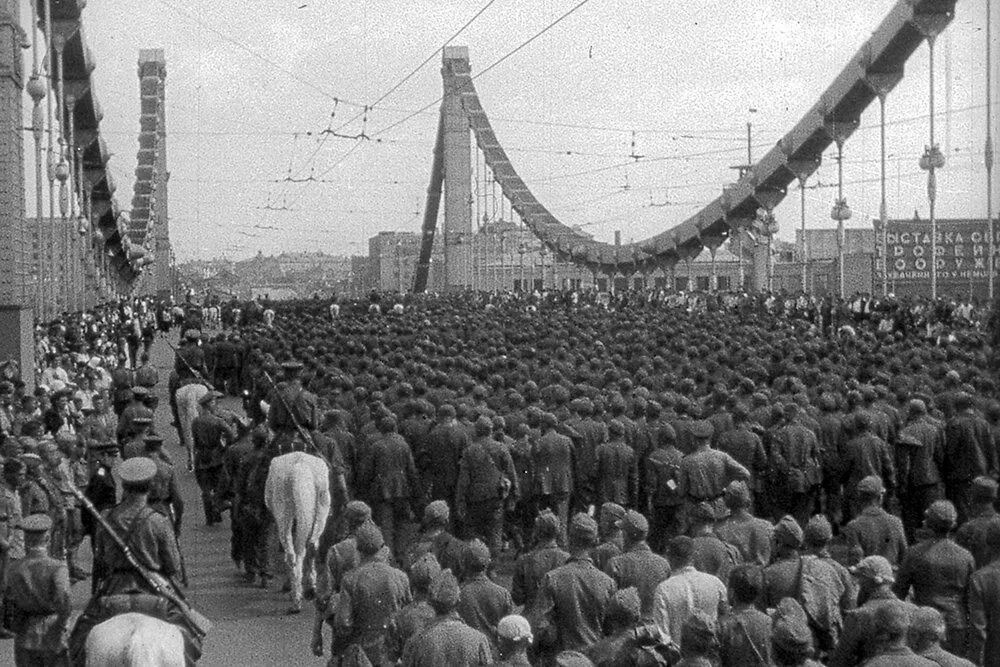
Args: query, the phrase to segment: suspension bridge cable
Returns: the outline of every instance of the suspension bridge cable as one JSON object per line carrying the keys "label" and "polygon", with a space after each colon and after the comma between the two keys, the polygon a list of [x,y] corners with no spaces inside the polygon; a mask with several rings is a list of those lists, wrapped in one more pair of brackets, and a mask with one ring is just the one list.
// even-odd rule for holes
{"label": "suspension bridge cable", "polygon": [[[475,80],[491,70],[527,46],[574,13],[591,0],[581,0],[580,2],[536,33],[528,39],[472,77],[471,80]],[[443,95],[433,101],[401,119],[373,133],[372,137],[378,136],[405,123],[439,103],[444,99]]]}

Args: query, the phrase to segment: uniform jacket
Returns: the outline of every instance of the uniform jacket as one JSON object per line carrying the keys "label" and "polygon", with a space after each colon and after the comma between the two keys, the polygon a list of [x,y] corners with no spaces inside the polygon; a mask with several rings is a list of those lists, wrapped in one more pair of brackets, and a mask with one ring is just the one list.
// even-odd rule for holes
{"label": "uniform jacket", "polygon": [[945,475],[948,480],[967,481],[981,475],[995,475],[997,468],[996,455],[988,423],[970,410],[955,415],[945,423]]}
{"label": "uniform jacket", "polygon": [[589,557],[571,557],[566,564],[549,572],[544,576],[535,598],[526,611],[526,615],[535,631],[539,644],[556,652],[567,650],[582,650],[604,637],[602,628],[608,603],[616,588],[613,580],[595,567]]}
{"label": "uniform jacket", "polygon": [[554,569],[563,565],[569,559],[569,554],[561,549],[553,541],[537,547],[529,553],[521,555],[515,563],[511,591],[512,598],[515,604],[524,605],[528,604],[532,601],[545,574]]}
{"label": "uniform jacket", "polygon": [[460,667],[482,665],[488,665],[493,661],[490,644],[486,636],[465,624],[455,613],[435,617],[421,632],[411,638],[405,645],[401,664],[405,667],[441,667],[445,665]]}
{"label": "uniform jacket", "polygon": [[969,605],[971,630],[969,634],[969,655],[976,663],[989,667],[1000,667],[1000,560],[994,560],[990,564],[974,573],[971,577],[969,589]]}
{"label": "uniform jacket", "polygon": [[386,563],[384,551],[345,574],[341,582],[340,594],[334,613],[333,625],[335,636],[343,639],[344,644],[359,644],[374,665],[383,664],[386,660],[385,632],[388,625],[398,611],[412,601],[408,579],[404,573]]}
{"label": "uniform jacket", "polygon": [[596,467],[597,498],[599,503],[613,502],[623,506],[634,506],[638,491],[638,470],[636,453],[622,439],[600,444],[595,453]]}
{"label": "uniform jacket", "polygon": [[211,413],[205,412],[194,419],[191,430],[194,446],[195,469],[204,469],[222,466],[225,447],[235,439],[235,433],[230,425],[220,417]]}
{"label": "uniform jacket", "polygon": [[8,573],[4,596],[8,604],[13,604],[13,629],[16,634],[15,645],[26,649],[57,652],[66,648],[66,626],[70,613],[70,590],[69,573],[65,562],[49,557],[45,548],[31,548],[23,559],[13,564]]}
{"label": "uniform jacket", "polygon": [[949,629],[967,628],[967,612],[968,590],[970,578],[975,569],[974,558],[969,552],[950,539],[931,538],[915,544],[907,550],[897,575],[895,593],[903,600],[912,587],[914,604],[924,606],[932,606],[941,612]]}
{"label": "uniform jacket", "polygon": [[[510,454],[502,444],[489,438],[480,438],[468,446],[462,456],[456,488],[456,506],[463,512],[467,503],[478,502],[500,501],[503,494],[503,485],[502,480],[505,476],[512,484],[516,482],[516,475]],[[516,498],[516,488],[511,487],[510,492]]]}
{"label": "uniform jacket", "polygon": [[456,609],[464,622],[471,627],[483,633],[494,643],[496,627],[500,620],[509,614],[513,613],[514,605],[510,592],[505,588],[493,582],[483,572],[467,578],[461,586],[460,597]]}
{"label": "uniform jacket", "polygon": [[745,563],[767,566],[771,560],[771,542],[774,526],[766,520],[755,517],[745,510],[740,510],[716,526],[715,533],[722,540],[736,547]]}
{"label": "uniform jacket", "polygon": [[1000,516],[993,507],[987,507],[977,516],[970,519],[957,530],[955,537],[956,543],[969,551],[974,557],[977,569],[984,567],[991,561],[991,553],[986,542],[986,537],[990,526],[1000,524]]}
{"label": "uniform jacket", "polygon": [[884,556],[893,566],[898,566],[902,560],[907,547],[907,541],[901,519],[878,506],[867,506],[843,529],[852,562],[856,562],[865,556],[874,555]]}
{"label": "uniform jacket", "polygon": [[540,495],[558,495],[571,493],[573,487],[574,453],[572,440],[568,437],[558,433],[554,430],[550,430],[541,436],[536,444],[533,455],[535,483],[535,492]]}
{"label": "uniform jacket", "polygon": [[771,649],[772,624],[769,616],[753,607],[736,610],[720,619],[718,627],[719,654],[722,664],[728,667],[767,667],[772,664]]}
{"label": "uniform jacket", "polygon": [[372,442],[362,457],[362,467],[358,476],[358,492],[376,502],[387,500],[415,498],[420,495],[420,486],[412,454],[408,444],[399,433],[381,434]]}
{"label": "uniform jacket", "polygon": [[643,541],[633,545],[620,555],[611,559],[605,567],[605,571],[615,582],[619,590],[634,586],[639,593],[642,617],[649,619],[652,615],[654,594],[658,585],[669,577],[671,572],[669,562],[664,558],[652,552],[647,543]]}

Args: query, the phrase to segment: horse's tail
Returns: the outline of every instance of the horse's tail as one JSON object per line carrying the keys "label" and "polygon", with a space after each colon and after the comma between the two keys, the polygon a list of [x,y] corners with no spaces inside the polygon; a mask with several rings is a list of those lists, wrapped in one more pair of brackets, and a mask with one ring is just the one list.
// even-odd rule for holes
{"label": "horse's tail", "polygon": [[291,492],[295,522],[295,529],[293,534],[294,544],[294,553],[299,554],[305,554],[307,543],[311,542],[316,531],[315,523],[317,518],[317,488],[307,461],[300,457],[294,466],[291,477]]}

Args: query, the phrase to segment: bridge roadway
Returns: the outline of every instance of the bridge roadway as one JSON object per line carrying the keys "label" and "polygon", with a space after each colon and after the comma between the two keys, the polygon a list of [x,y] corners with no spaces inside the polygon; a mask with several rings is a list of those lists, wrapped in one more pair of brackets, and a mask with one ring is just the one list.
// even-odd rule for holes
{"label": "bridge roadway", "polygon": [[[244,584],[229,557],[230,532],[227,512],[222,523],[209,528],[205,524],[200,493],[193,474],[186,470],[176,430],[172,427],[167,398],[166,384],[174,356],[164,340],[157,340],[152,355],[159,369],[161,382],[156,389],[161,401],[156,416],[156,429],[165,439],[168,450],[178,464],[180,490],[186,506],[181,542],[190,581],[186,593],[195,608],[212,620],[214,628],[205,641],[203,657],[199,664],[208,666],[323,665],[326,659],[315,658],[309,650],[314,611],[310,603],[305,604],[302,615],[287,616],[288,596],[279,592],[274,584],[269,592]],[[89,599],[90,579],[73,585],[72,596],[74,615],[82,610]],[[0,646],[0,665],[13,665],[13,641],[1,641]],[[90,547],[88,539],[80,548],[81,563],[90,570]],[[223,400],[224,407],[243,414],[238,399]]]}

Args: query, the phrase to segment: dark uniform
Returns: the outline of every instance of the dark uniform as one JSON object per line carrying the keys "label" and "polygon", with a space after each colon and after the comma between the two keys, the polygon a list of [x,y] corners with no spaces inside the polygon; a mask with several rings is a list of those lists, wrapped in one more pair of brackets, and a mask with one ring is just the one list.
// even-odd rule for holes
{"label": "dark uniform", "polygon": [[[235,438],[235,431],[226,421],[217,415],[203,408],[202,413],[192,423],[191,431],[194,444],[194,459],[195,475],[201,491],[207,525],[212,525],[221,521],[222,468],[224,450]],[[211,391],[200,400],[203,406],[221,396],[218,392]]]}
{"label": "dark uniform", "polygon": [[298,431],[299,426],[309,432],[318,431],[319,425],[318,400],[315,394],[305,389],[299,379],[295,375],[302,367],[301,363],[293,361],[284,363],[282,367],[291,379],[277,384],[268,397],[270,408],[268,415],[268,426],[276,434],[271,446],[276,455],[294,451],[308,451],[309,447]]}
{"label": "dark uniform", "polygon": [[573,441],[568,437],[555,431],[556,421],[554,415],[546,412],[542,417],[543,433],[536,444],[532,456],[532,464],[534,476],[534,489],[538,509],[549,508],[555,513],[563,527],[567,526],[569,507],[569,499],[573,489],[573,474],[575,463]]}
{"label": "dark uniform", "polygon": [[53,526],[48,516],[36,514],[25,518],[22,525],[28,544],[25,557],[12,565],[7,575],[4,591],[5,603],[11,607],[8,611],[13,622],[12,630],[15,634],[14,657],[16,666],[46,667],[68,665],[67,656],[66,629],[71,610],[69,573],[66,563],[49,556],[43,537]]}
{"label": "dark uniform", "polygon": [[[161,598],[132,565],[110,535],[103,530],[98,532],[95,546],[94,575],[97,590],[74,627],[70,642],[70,651],[74,664],[83,664],[87,636],[94,626],[117,614],[133,611],[144,613],[177,625],[185,640],[185,657],[188,665],[194,664],[201,655],[201,642],[186,623],[178,608]],[[143,495],[127,493],[125,499],[115,507],[102,513],[106,521],[129,548],[132,555],[152,576],[160,578],[163,585],[179,593],[173,578],[181,573],[181,559],[172,525],[166,517],[150,508]],[[156,463],[147,458],[137,457],[122,463],[119,473],[124,484],[150,484],[157,473]]]}
{"label": "dark uniform", "polygon": [[402,556],[402,526],[408,520],[412,502],[419,499],[420,487],[413,458],[409,445],[395,430],[395,419],[389,417],[385,429],[369,446],[362,459],[362,467],[358,475],[359,494],[371,504],[375,521],[382,529],[385,541],[397,556]]}
{"label": "dark uniform", "polygon": [[482,537],[495,557],[500,551],[503,525],[503,504],[512,494],[516,499],[516,489],[512,486],[516,479],[512,458],[504,445],[488,437],[481,437],[467,447],[461,459],[456,491],[456,510],[468,533]]}

